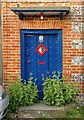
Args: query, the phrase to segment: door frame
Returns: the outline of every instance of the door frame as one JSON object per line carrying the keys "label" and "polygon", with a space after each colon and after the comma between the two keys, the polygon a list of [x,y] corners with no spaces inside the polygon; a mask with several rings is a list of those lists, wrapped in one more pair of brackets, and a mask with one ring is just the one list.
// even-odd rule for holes
{"label": "door frame", "polygon": [[24,80],[25,80],[25,36],[26,34],[31,35],[40,35],[38,34],[43,35],[50,35],[48,34],[53,35],[58,35],[59,45],[60,53],[59,58],[61,65],[59,65],[60,72],[62,73],[62,29],[45,29],[47,30],[43,29],[38,30],[40,29],[30,29],[32,30],[26,29],[21,29],[20,32],[20,52],[21,56],[20,54],[21,58],[21,79]]}

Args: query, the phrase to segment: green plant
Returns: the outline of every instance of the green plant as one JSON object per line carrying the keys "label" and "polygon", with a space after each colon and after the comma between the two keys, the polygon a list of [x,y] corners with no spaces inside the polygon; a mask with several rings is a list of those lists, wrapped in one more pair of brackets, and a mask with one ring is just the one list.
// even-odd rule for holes
{"label": "green plant", "polygon": [[53,78],[48,78],[44,81],[43,86],[44,94],[44,98],[43,98],[46,103],[46,104],[51,105],[61,106],[67,103],[71,103],[70,102],[75,100],[75,96],[77,95],[78,90],[76,85],[72,84],[64,84],[63,81],[64,78],[62,78],[61,79],[60,74],[59,71],[57,76],[55,72],[52,77]]}
{"label": "green plant", "polygon": [[76,96],[78,92],[78,88],[76,84],[75,83],[73,84],[68,84],[70,83],[64,84],[63,82],[63,87],[62,91],[63,89],[63,94],[65,102],[65,103],[69,103],[73,101],[76,102],[77,98],[76,100]]}
{"label": "green plant", "polygon": [[24,106],[28,105],[26,106],[33,104],[36,100],[38,95],[38,91],[37,87],[35,83],[34,82],[34,85],[32,81],[27,82],[29,83],[27,85],[25,80],[23,85],[21,81],[22,80],[17,79],[16,81],[12,81],[10,82],[8,87],[7,88],[8,93],[9,97],[9,112],[15,112],[19,106]]}
{"label": "green plant", "polygon": [[35,102],[37,102],[38,91],[37,86],[35,83],[34,86],[32,81],[29,81],[27,85],[25,82],[25,85],[23,87],[23,93],[22,104],[23,106],[27,106],[33,104]]}
{"label": "green plant", "polygon": [[67,110],[66,113],[66,117],[69,118],[80,118],[82,120],[83,117],[84,119],[84,106],[75,106],[77,107],[71,110]]}

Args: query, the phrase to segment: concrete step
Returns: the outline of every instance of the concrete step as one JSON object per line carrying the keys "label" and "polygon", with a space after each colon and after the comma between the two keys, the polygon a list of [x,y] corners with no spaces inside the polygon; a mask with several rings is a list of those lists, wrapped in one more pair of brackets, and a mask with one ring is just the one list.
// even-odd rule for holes
{"label": "concrete step", "polygon": [[70,106],[75,107],[75,105],[74,104],[69,106],[58,107],[54,106],[50,106],[46,105],[43,101],[38,102],[40,103],[36,103],[33,105],[25,107],[20,107],[18,111],[18,118],[60,118],[58,117],[65,118],[66,116],[66,112],[67,108],[72,107]]}

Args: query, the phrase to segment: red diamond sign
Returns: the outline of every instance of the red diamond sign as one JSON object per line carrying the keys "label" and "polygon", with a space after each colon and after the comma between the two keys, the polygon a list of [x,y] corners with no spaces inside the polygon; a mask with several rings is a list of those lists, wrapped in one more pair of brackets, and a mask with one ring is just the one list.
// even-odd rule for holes
{"label": "red diamond sign", "polygon": [[43,54],[48,50],[42,43],[36,48],[36,52],[41,56],[45,55]]}

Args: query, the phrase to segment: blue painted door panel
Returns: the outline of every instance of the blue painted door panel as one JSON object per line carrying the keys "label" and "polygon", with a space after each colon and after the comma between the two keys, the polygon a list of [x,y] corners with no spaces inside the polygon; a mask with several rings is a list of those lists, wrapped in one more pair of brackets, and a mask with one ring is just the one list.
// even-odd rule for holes
{"label": "blue painted door panel", "polygon": [[[48,75],[49,72],[49,74],[52,74],[53,71],[59,72],[58,71],[62,72],[62,31],[60,30],[38,30],[38,33],[37,30],[31,31],[30,29],[30,32],[26,30],[27,31],[23,30],[21,32],[21,76],[23,80],[24,80],[24,79],[28,81],[31,76],[35,79],[37,79],[37,84],[39,92],[38,95],[39,93],[39,99],[42,99],[43,97],[43,90],[42,86],[43,82]],[[42,44],[47,48],[47,50],[42,56],[38,54],[38,51],[37,53],[36,48],[40,45],[39,36],[43,36],[43,40]],[[39,62],[41,62],[44,64],[39,64]],[[31,32],[33,31],[33,33]]]}
{"label": "blue painted door panel", "polygon": [[[43,95],[42,85],[44,80],[47,76],[48,66],[48,59],[47,61],[48,57],[48,52],[49,51],[45,52],[43,56],[41,56],[37,53],[36,52],[37,59],[37,63],[40,62],[44,62],[44,64],[37,64],[37,75],[38,77],[37,82],[39,91],[38,95],[39,94],[40,99],[42,99]],[[48,38],[47,40],[48,36],[47,35],[43,35],[43,39],[44,37],[42,45],[43,44],[48,50]],[[37,46],[40,44],[39,39],[39,34],[37,37]]]}
{"label": "blue painted door panel", "polygon": [[36,65],[37,67],[36,56],[36,50],[35,52],[36,46],[36,36],[34,35],[26,35],[25,38],[25,79],[28,80],[29,78],[34,76],[34,78],[37,78],[37,73],[36,75],[37,70]]}

